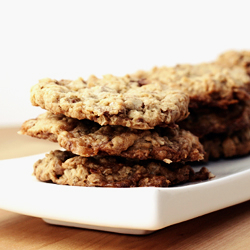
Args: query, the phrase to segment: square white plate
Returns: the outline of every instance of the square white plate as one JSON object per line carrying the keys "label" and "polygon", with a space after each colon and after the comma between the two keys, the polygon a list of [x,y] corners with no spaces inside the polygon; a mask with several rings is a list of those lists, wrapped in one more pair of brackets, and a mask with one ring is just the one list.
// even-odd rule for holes
{"label": "square white plate", "polygon": [[[53,224],[109,231],[120,233],[135,234],[146,234],[180,222],[184,221],[221,209],[250,199],[250,156],[237,159],[223,160],[209,163],[206,167],[217,176],[210,180],[176,187],[162,188],[147,187],[143,188],[104,188],[88,187],[66,186],[40,182],[32,175],[34,162],[39,159],[44,157],[44,154],[32,156],[0,161],[0,208],[18,213],[42,218],[46,222]],[[193,168],[197,171],[203,165]]]}

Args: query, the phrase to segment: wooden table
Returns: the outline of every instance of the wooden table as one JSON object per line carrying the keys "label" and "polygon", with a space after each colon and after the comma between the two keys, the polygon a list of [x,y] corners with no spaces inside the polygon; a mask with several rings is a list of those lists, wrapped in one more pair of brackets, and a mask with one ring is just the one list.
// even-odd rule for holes
{"label": "wooden table", "polygon": [[[54,249],[120,249],[203,249],[250,249],[250,200],[243,203],[197,218],[175,225],[166,228],[145,236],[140,236],[122,235],[113,233],[81,229],[48,225],[42,219],[18,214],[0,209],[0,249]],[[19,128],[0,128],[0,159],[4,159],[17,157],[44,152],[58,148],[57,144],[24,136],[21,136],[16,133]]]}

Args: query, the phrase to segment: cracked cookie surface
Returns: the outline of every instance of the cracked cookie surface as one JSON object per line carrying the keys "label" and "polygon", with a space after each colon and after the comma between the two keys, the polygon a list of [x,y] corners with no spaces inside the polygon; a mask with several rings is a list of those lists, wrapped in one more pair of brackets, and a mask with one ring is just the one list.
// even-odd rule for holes
{"label": "cracked cookie surface", "polygon": [[38,106],[55,114],[63,114],[69,117],[76,118],[80,120],[85,119],[93,120],[101,125],[119,125],[139,129],[152,129],[156,126],[166,126],[187,118],[188,110],[189,97],[181,91],[170,88],[158,82],[150,83],[145,84],[139,80],[135,80],[129,76],[117,77],[111,75],[107,75],[100,79],[93,76],[86,81],[81,78],[74,81],[70,81],[66,80],[58,81],[47,78],[42,80],[31,88],[31,102],[34,106]]}
{"label": "cracked cookie surface", "polygon": [[164,162],[154,161],[130,161],[126,159],[117,157],[103,157],[97,158],[90,157],[88,158],[75,155],[70,152],[57,150],[51,152],[44,158],[37,161],[34,165],[34,174],[38,180],[46,182],[52,181],[54,183],[64,185],[95,187],[166,187],[188,182],[193,181],[210,179],[210,173],[204,166],[199,172],[195,173],[189,165],[169,164],[165,164]]}
{"label": "cracked cookie surface", "polygon": [[87,120],[79,120],[67,117],[63,115],[55,115],[49,112],[46,112],[35,119],[31,119],[23,123],[19,133],[38,138],[47,139],[51,141],[58,142],[61,147],[78,155],[88,157],[98,155],[113,155],[143,160],[148,159],[155,159],[164,161],[168,163],[182,161],[195,161],[202,160],[204,155],[204,150],[197,137],[189,132],[177,127],[172,128],[168,127],[164,128],[158,127],[152,130],[138,130],[120,126],[101,126],[97,123]]}
{"label": "cracked cookie surface", "polygon": [[149,71],[139,71],[132,76],[139,79],[144,79],[145,84],[149,81],[157,80],[170,87],[179,89],[187,94],[190,98],[190,102],[189,107],[194,108],[198,108],[205,105],[206,106],[224,108],[231,104],[237,103],[240,101],[245,101],[250,99],[250,78],[242,67],[227,68],[217,63],[202,63],[204,64],[191,65],[187,64],[179,65],[172,67],[156,67]]}
{"label": "cracked cookie surface", "polygon": [[223,53],[217,58],[216,63],[223,66],[229,67],[233,67],[238,66],[243,67],[246,71],[249,76],[250,74],[250,51],[242,50],[244,51],[238,51],[230,50],[232,51],[227,51]]}

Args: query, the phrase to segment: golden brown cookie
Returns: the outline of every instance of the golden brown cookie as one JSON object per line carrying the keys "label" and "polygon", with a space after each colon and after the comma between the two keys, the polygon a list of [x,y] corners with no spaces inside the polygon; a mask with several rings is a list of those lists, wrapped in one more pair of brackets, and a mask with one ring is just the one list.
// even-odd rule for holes
{"label": "golden brown cookie", "polygon": [[228,68],[215,63],[202,63],[204,64],[190,65],[186,64],[182,65],[177,65],[174,67],[156,67],[149,71],[139,71],[132,77],[139,79],[146,84],[148,82],[156,80],[172,88],[177,88],[186,93],[190,98],[190,102],[189,107],[194,108],[199,108],[202,106],[206,106],[224,108],[231,104],[237,103],[240,101],[245,101],[250,99],[250,78],[246,73],[244,69],[240,67]]}
{"label": "golden brown cookie", "polygon": [[188,107],[189,99],[187,95],[182,92],[155,82],[151,84],[144,84],[138,80],[133,79],[129,76],[121,77],[115,77],[111,75],[107,75],[100,79],[93,76],[86,81],[80,78],[75,81],[58,81],[46,78],[42,80],[31,89],[31,101],[34,106],[38,106],[55,114],[63,114],[69,117],[80,119],[87,119],[92,120],[102,125],[119,125],[139,129],[151,129],[157,126],[166,126],[179,121],[187,117],[188,113]]}
{"label": "golden brown cookie", "polygon": [[207,179],[211,176],[209,171],[204,166],[200,171],[195,174],[190,166],[179,164],[165,164],[164,162],[154,161],[130,161],[124,158],[108,157],[95,158],[91,157],[87,158],[75,155],[70,152],[57,150],[51,152],[43,159],[37,161],[34,165],[34,174],[38,180],[46,182],[51,181],[57,184],[77,186],[98,187],[147,187],[151,186],[158,187],[167,187],[187,182]]}
{"label": "golden brown cookie", "polygon": [[217,59],[216,63],[226,67],[233,67],[238,66],[243,67],[246,71],[249,76],[250,74],[250,51],[237,51],[231,50],[221,54]]}
{"label": "golden brown cookie", "polygon": [[59,145],[67,150],[79,155],[87,157],[98,155],[113,155],[143,160],[148,159],[153,159],[162,160],[168,163],[173,162],[186,161],[195,161],[202,160],[204,155],[203,148],[197,137],[189,132],[176,127],[170,128],[171,127],[163,128],[157,127],[153,130],[138,130],[120,126],[100,126],[99,124],[89,120],[79,120],[67,117],[63,115],[55,115],[49,112],[47,112],[34,119],[29,120],[23,123],[22,127],[19,133],[38,138],[47,139],[56,142],[58,141]]}

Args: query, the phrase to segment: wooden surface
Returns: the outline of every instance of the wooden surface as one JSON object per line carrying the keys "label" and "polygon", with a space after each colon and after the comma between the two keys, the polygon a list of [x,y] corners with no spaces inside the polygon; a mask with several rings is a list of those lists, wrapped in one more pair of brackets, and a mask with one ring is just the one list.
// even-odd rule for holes
{"label": "wooden surface", "polygon": [[[60,249],[144,249],[242,249],[250,249],[250,201],[249,201],[188,221],[174,225],[145,236],[140,236],[122,235],[113,233],[48,225],[39,218],[22,215],[6,211],[0,209],[0,250],[5,249],[51,249],[55,250]],[[57,144],[23,136],[17,134],[18,128],[2,128],[0,131],[0,159],[6,159],[44,152],[58,148]],[[1,193],[5,190],[0,190]]]}

